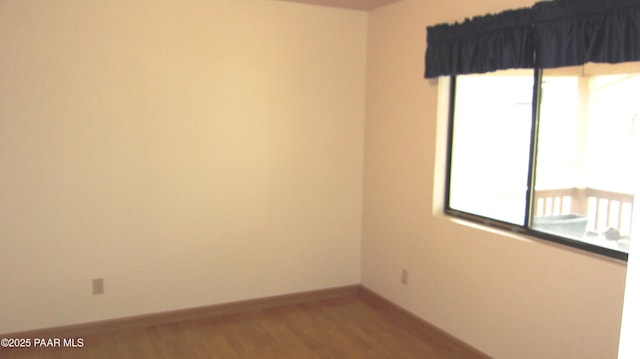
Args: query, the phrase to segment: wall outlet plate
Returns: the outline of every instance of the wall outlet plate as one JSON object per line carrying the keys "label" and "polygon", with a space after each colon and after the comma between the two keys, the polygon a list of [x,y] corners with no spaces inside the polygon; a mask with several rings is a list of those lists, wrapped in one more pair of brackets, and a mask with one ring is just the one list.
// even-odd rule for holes
{"label": "wall outlet plate", "polygon": [[401,283],[404,285],[408,285],[408,271],[406,269],[402,269],[401,274]]}
{"label": "wall outlet plate", "polygon": [[93,295],[100,295],[104,294],[104,279],[102,278],[97,278],[92,280],[92,291]]}

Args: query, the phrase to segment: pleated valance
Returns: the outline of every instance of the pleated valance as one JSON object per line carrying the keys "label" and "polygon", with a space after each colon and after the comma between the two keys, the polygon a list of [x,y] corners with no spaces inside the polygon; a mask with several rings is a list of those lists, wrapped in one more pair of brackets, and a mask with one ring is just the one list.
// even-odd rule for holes
{"label": "pleated valance", "polygon": [[460,23],[435,25],[427,28],[427,49],[425,59],[425,77],[479,73],[516,68],[546,68],[579,65],[589,62],[615,63],[640,60],[640,0],[556,0],[537,3],[533,7],[506,11],[498,14],[481,16]]}

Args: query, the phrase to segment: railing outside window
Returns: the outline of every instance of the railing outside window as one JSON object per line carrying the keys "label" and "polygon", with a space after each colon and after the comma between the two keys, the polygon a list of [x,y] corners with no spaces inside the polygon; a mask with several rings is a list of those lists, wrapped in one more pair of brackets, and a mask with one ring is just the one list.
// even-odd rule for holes
{"label": "railing outside window", "polygon": [[633,213],[634,195],[626,193],[590,188],[562,188],[560,189],[536,190],[534,213],[536,217],[566,215],[577,215],[586,218],[586,234],[601,234],[611,236],[607,239],[617,239],[613,236],[628,237],[631,232]]}

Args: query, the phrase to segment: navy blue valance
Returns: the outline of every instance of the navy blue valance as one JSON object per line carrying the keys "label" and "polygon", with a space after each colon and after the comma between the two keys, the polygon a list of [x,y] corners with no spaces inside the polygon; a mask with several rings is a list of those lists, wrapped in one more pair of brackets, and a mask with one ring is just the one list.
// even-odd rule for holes
{"label": "navy blue valance", "polygon": [[462,23],[435,25],[427,28],[427,49],[425,57],[425,77],[479,73],[512,68],[544,68],[579,65],[589,62],[601,62],[614,63],[630,61],[640,61],[640,0],[556,0],[537,3],[533,7],[507,11],[497,14],[468,19]]}
{"label": "navy blue valance", "polygon": [[496,15],[490,15],[468,19],[462,23],[458,23],[451,25],[443,24],[429,27],[427,33],[426,70],[425,77],[436,77],[442,75],[453,75],[488,72],[508,68],[533,68],[533,55],[535,46],[533,40],[533,13],[530,9],[510,10]]}
{"label": "navy blue valance", "polygon": [[536,65],[543,68],[580,65],[589,62],[614,63],[640,60],[640,0],[558,0],[551,2],[540,2],[533,7],[535,20],[536,56]]}

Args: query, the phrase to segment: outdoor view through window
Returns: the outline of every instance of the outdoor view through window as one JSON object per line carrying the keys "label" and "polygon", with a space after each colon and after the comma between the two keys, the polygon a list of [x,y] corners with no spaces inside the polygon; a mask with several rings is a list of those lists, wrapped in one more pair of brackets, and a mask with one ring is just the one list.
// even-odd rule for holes
{"label": "outdoor view through window", "polygon": [[[537,146],[531,146],[534,78],[534,70],[508,70],[487,74],[456,77],[448,208],[485,218],[527,227],[536,231],[621,252],[628,252],[632,227],[640,225],[633,220],[634,203],[639,186],[640,122],[640,63],[594,64],[543,70],[537,121]],[[534,174],[535,182],[531,207],[530,222],[526,220],[528,177],[531,169]],[[534,156],[530,156],[530,148],[535,148]]]}

